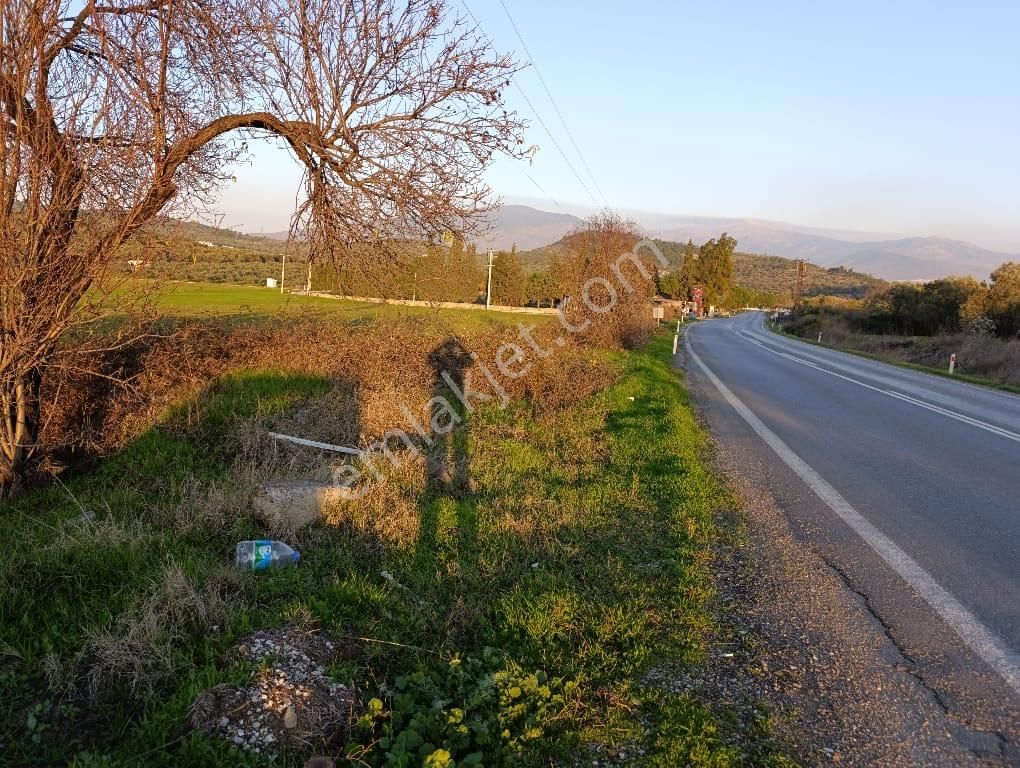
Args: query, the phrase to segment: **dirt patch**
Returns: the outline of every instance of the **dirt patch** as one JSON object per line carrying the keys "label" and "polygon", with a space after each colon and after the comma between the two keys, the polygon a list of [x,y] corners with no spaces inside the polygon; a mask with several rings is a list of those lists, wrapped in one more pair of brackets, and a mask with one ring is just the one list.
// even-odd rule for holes
{"label": "dirt patch", "polygon": [[222,738],[249,752],[273,755],[286,745],[303,751],[341,741],[350,730],[357,698],[352,689],[327,677],[325,667],[341,650],[340,644],[313,630],[287,627],[281,629],[257,631],[245,639],[236,649],[239,656],[260,665],[250,684],[245,686],[219,685],[201,694],[192,706],[190,716],[191,726]]}

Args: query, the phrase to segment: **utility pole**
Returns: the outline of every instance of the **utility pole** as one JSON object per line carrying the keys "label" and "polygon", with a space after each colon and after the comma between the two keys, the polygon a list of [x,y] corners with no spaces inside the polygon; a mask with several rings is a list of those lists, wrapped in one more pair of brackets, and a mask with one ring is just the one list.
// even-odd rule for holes
{"label": "utility pole", "polygon": [[798,259],[796,284],[793,299],[794,311],[795,315],[799,313],[800,301],[803,288],[803,281],[805,272],[803,259],[799,260]]}
{"label": "utility pole", "polygon": [[488,272],[486,298],[486,309],[490,309],[491,299],[492,277],[492,271],[494,260],[494,254],[491,248],[488,251],[488,264],[487,266]]}
{"label": "utility pole", "polygon": [[[429,254],[426,252],[421,254],[417,257],[417,261],[413,261],[414,266],[412,284],[412,302],[417,300],[417,262],[423,262],[428,259]],[[427,269],[427,264],[425,268]]]}

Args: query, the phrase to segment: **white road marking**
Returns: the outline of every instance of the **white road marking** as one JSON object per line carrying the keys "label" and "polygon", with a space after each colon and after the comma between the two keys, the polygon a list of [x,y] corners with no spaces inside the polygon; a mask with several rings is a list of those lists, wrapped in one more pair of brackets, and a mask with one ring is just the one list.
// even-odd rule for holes
{"label": "white road marking", "polygon": [[[1020,395],[994,389],[958,378],[947,378],[933,373],[913,368],[898,370],[902,373],[908,373],[913,376],[931,380],[936,383],[945,384],[949,381],[958,388],[972,390],[980,395],[1007,398],[1015,403],[1020,399]],[[895,369],[890,363],[884,363],[877,359],[858,356],[830,345],[819,346],[810,348],[829,353],[838,359],[859,363],[866,362]],[[798,346],[803,346],[808,343],[793,337],[774,331],[766,334],[771,341],[793,347]],[[764,315],[756,330],[767,331]]]}
{"label": "white road marking", "polygon": [[969,416],[924,401],[896,391],[875,386],[831,370],[798,356],[774,349],[757,340],[745,331],[739,331],[737,336],[771,353],[856,385],[894,398],[987,431],[1015,442],[1020,442],[1020,434],[1011,431]]}
{"label": "white road marking", "polygon": [[691,358],[705,374],[724,398],[787,466],[805,482],[819,498],[853,530],[902,578],[924,599],[969,648],[996,672],[1016,693],[1020,695],[1020,655],[1013,651],[958,600],[938,583],[912,558],[861,514],[831,485],[761,421],[708,367],[694,351],[689,335],[685,335],[685,345]]}

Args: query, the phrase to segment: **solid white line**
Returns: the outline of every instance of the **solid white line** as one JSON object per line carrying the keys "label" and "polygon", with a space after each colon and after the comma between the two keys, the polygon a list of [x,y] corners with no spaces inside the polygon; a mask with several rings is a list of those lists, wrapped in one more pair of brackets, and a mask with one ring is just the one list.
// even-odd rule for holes
{"label": "solid white line", "polygon": [[856,510],[844,497],[773,432],[713,373],[694,351],[688,334],[684,341],[692,359],[705,374],[724,398],[789,468],[803,480],[822,501],[867,543],[880,557],[924,599],[974,653],[1000,675],[1010,688],[1020,695],[1020,657],[952,595],[942,587],[911,557]]}
{"label": "solid white line", "polygon": [[911,404],[981,429],[1016,442],[1020,442],[1020,434],[1011,431],[966,415],[932,404],[902,393],[868,384],[859,380],[833,371],[801,357],[774,349],[755,339],[747,331],[741,331],[737,334],[745,340],[771,353],[875,392],[892,397]]}
{"label": "solid white line", "polygon": [[1013,406],[1020,401],[1020,395],[996,389],[957,378],[949,378],[925,371],[912,368],[900,368],[870,357],[861,356],[830,346],[822,346],[816,347],[794,337],[773,331],[768,333],[763,315],[758,328],[751,328],[765,333],[759,339],[768,336],[771,341],[791,347],[806,347],[817,352],[824,352],[847,362],[869,363],[889,369],[890,373],[908,373],[912,376],[924,378],[939,384],[950,384],[958,388],[969,390],[980,395],[1009,400]]}

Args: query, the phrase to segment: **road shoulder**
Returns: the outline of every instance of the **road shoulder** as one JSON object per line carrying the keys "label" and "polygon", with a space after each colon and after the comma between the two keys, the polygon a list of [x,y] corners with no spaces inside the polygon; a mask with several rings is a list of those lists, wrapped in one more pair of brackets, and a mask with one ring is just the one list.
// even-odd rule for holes
{"label": "road shoulder", "polygon": [[[720,597],[734,618],[730,632],[734,650],[715,670],[720,677],[743,677],[772,713],[771,730],[789,745],[791,752],[805,764],[880,765],[1020,765],[1015,744],[991,725],[962,717],[916,671],[908,652],[901,649],[865,595],[855,591],[845,571],[791,526],[782,501],[790,494],[775,492],[780,485],[802,496],[811,492],[792,476],[786,477],[760,453],[761,446],[744,431],[704,377],[692,371],[688,381],[699,415],[715,439],[714,463],[731,482],[744,502],[745,545],[721,556],[718,572]],[[703,687],[719,687],[708,680]]]}

